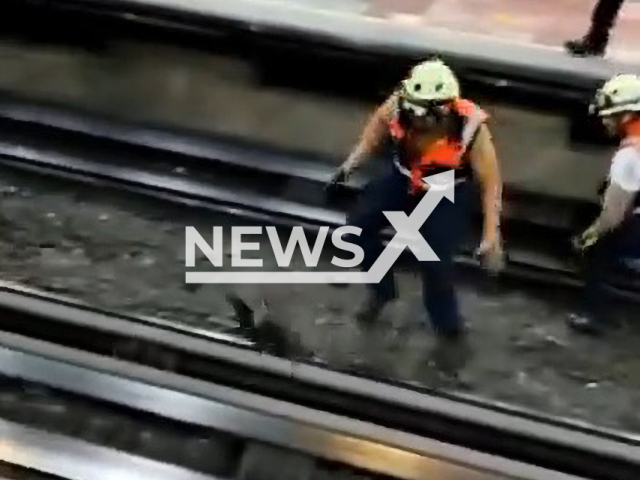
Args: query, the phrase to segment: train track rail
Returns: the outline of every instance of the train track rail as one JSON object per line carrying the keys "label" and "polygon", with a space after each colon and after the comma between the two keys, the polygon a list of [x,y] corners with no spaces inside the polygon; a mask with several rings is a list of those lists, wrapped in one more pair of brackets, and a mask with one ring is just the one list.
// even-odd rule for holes
{"label": "train track rail", "polygon": [[[31,425],[27,428],[4,422],[0,424],[3,437],[19,439],[29,452],[35,450],[40,455],[29,455],[22,465],[69,478],[70,468],[64,457],[73,451],[85,457],[84,464],[100,461],[106,472],[123,469],[118,455],[107,455],[79,442],[91,437],[91,443],[113,448],[132,450],[140,456],[156,457],[156,462],[143,462],[140,469],[133,465],[134,475],[150,474],[155,478],[170,478],[171,468],[158,468],[158,461],[189,469],[194,478],[206,478],[192,472],[196,469],[218,474],[216,478],[293,478],[309,477],[326,464],[336,463],[348,472],[389,476],[393,478],[420,479],[436,469],[451,478],[490,480],[501,478],[545,478],[536,475],[551,475],[546,478],[572,478],[527,465],[476,453],[472,461],[470,451],[313,410],[207,384],[195,390],[196,384],[173,378],[180,386],[168,387],[166,372],[162,377],[164,385],[141,382],[142,370],[128,364],[129,378],[123,377],[125,364],[117,376],[94,369],[78,366],[78,357],[71,366],[68,357],[63,362],[21,351],[5,349],[0,351],[7,374],[25,379],[37,371],[47,374],[35,383],[22,384],[16,400],[27,408],[6,408],[4,413]],[[200,445],[201,462],[191,458],[202,436],[209,437],[209,445]],[[28,463],[31,457],[40,462],[48,454],[51,462],[56,456],[58,466]],[[49,430],[53,432],[43,438],[33,429]],[[43,385],[50,387],[40,394],[29,393]],[[58,441],[54,436],[62,434],[75,440]],[[113,432],[114,424],[120,425],[120,432]],[[52,455],[62,447],[62,456]],[[147,413],[140,418],[135,410]],[[136,380],[130,377],[135,369]],[[8,454],[3,460],[12,461]],[[58,358],[63,351],[55,351]]]}
{"label": "train track rail", "polygon": [[[449,472],[444,478],[476,479],[511,478],[635,478],[640,467],[640,441],[633,436],[486,402],[479,399],[405,388],[274,357],[237,342],[213,343],[192,333],[169,331],[150,324],[102,312],[69,301],[5,286],[0,293],[3,324],[0,339],[0,418],[86,441],[92,434],[103,447],[150,449],[151,457],[196,469],[186,461],[190,448],[173,448],[178,440],[166,437],[172,431],[195,429],[189,445],[195,446],[203,428],[217,432],[212,438],[240,437],[288,451],[296,465],[317,464],[317,460],[300,460],[299,454],[394,478],[424,478],[436,468]],[[136,416],[156,419],[146,427],[138,425],[119,438],[109,421],[95,419],[107,413],[91,413],[97,404]],[[257,478],[279,478],[272,469],[284,465],[257,447],[247,448],[230,439],[232,447],[223,447],[235,459],[219,472],[239,471],[243,461],[238,453],[258,449],[256,470],[272,471],[272,475]],[[159,417],[171,423],[164,434],[151,424]],[[152,438],[166,439],[155,446]],[[12,462],[6,455],[0,461]]]}
{"label": "train track rail", "polygon": [[[195,138],[142,126],[123,124],[78,113],[61,111],[52,107],[28,105],[5,99],[0,105],[0,164],[49,176],[61,177],[83,182],[99,183],[128,191],[210,209],[245,219],[252,219],[280,226],[302,225],[311,231],[327,225],[331,230],[345,224],[347,207],[355,198],[365,179],[360,177],[335,200],[329,203],[322,189],[334,170],[329,165],[287,156],[281,153],[208,137]],[[571,258],[566,225],[549,226],[522,219],[526,209],[506,220],[508,264],[506,275],[574,287],[582,285],[577,263],[566,262]],[[612,287],[619,296],[635,301],[640,299],[640,285],[635,271],[626,269],[616,279]],[[472,237],[456,260],[463,267],[479,267],[472,250],[477,238]],[[538,212],[543,208],[550,209],[556,200],[540,198],[538,202],[527,200],[520,204],[537,204]],[[537,242],[538,238],[546,238],[548,242]],[[567,202],[566,209],[575,208]]]}

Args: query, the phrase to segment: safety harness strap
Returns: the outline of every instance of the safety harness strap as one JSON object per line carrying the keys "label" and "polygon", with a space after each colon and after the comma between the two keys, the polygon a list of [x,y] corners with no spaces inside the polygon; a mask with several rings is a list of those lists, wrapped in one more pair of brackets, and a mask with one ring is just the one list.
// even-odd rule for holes
{"label": "safety harness strap", "polygon": [[[485,114],[479,109],[478,109],[471,115],[466,117],[465,124],[463,128],[461,143],[461,147],[458,153],[458,159],[462,158],[473,141],[477,132],[486,118]],[[401,164],[400,160],[397,153],[394,156],[394,163],[399,172],[408,177],[411,178],[411,171]],[[465,180],[460,178],[455,181],[456,184],[463,182]],[[400,108],[397,105],[396,108]]]}

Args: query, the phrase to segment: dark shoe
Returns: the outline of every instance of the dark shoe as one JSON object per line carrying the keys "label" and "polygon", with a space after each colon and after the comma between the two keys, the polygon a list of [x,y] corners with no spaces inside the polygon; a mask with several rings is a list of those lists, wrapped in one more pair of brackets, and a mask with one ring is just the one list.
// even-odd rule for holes
{"label": "dark shoe", "polygon": [[364,303],[357,312],[355,316],[358,323],[366,325],[370,325],[376,321],[387,302],[376,297],[370,294]]}
{"label": "dark shoe", "polygon": [[571,314],[567,322],[569,327],[578,332],[590,335],[598,336],[604,334],[604,329],[602,323],[593,319],[588,316],[580,314]]}
{"label": "dark shoe", "polygon": [[452,332],[445,334],[438,334],[436,342],[430,355],[430,362],[441,373],[451,377],[456,377],[459,371],[465,367],[471,358],[472,354],[472,350],[468,340],[468,336],[463,330]]}
{"label": "dark shoe", "polygon": [[569,41],[565,43],[565,47],[569,53],[575,56],[585,57],[590,56],[598,56],[600,57],[604,55],[606,50],[606,44],[602,43],[596,43],[592,41],[587,37],[577,40]]}
{"label": "dark shoe", "polygon": [[255,330],[254,312],[241,298],[234,294],[228,294],[226,297],[227,302],[231,305],[234,313],[233,318],[238,324],[239,333],[248,335],[252,334]]}

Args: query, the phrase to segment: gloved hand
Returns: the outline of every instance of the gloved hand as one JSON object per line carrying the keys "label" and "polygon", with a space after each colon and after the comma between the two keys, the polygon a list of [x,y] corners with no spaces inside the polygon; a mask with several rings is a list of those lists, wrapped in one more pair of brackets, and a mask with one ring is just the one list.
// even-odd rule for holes
{"label": "gloved hand", "polygon": [[336,171],[324,188],[326,195],[332,196],[336,194],[340,188],[348,179],[353,169],[350,163],[347,161],[338,167]]}
{"label": "gloved hand", "polygon": [[583,251],[592,246],[597,242],[599,238],[599,234],[595,226],[591,226],[581,235],[574,238],[572,242],[575,249],[579,251]]}

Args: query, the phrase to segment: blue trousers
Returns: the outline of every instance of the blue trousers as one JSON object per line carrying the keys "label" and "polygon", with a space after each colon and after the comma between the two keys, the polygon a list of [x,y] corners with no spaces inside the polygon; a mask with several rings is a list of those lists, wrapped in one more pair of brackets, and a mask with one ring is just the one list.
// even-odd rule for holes
{"label": "blue trousers", "polygon": [[[469,182],[464,182],[456,187],[454,204],[445,198],[439,204],[420,229],[421,234],[434,251],[440,260],[435,262],[419,262],[423,285],[423,303],[429,315],[433,327],[438,333],[447,334],[459,332],[462,326],[454,286],[454,274],[452,257],[464,236],[467,224],[470,189]],[[350,241],[361,246],[366,254],[361,267],[365,271],[369,270],[383,250],[379,232],[390,224],[384,215],[383,211],[404,211],[409,215],[422,196],[409,194],[409,179],[394,169],[391,173],[386,174],[370,182],[365,188],[356,207],[348,217],[348,224],[362,229],[360,236],[353,236]],[[379,283],[370,285],[373,294],[381,301],[389,301],[396,298],[397,292],[393,271],[391,269]]]}
{"label": "blue trousers", "polygon": [[606,283],[609,275],[617,268],[619,260],[626,257],[631,258],[640,258],[640,216],[636,215],[628,219],[616,229],[602,237],[589,251],[585,271],[585,287],[583,292],[581,309],[583,313],[598,321],[605,322],[608,314],[608,304],[606,296]]}

